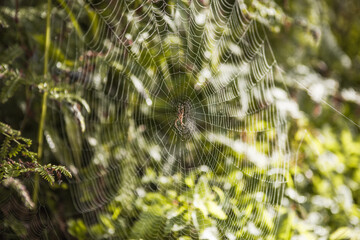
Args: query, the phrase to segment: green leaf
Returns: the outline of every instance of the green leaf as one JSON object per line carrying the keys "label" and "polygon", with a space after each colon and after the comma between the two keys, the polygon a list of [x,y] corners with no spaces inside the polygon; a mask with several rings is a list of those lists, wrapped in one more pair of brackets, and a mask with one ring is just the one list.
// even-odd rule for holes
{"label": "green leaf", "polygon": [[72,219],[67,222],[68,228],[68,232],[73,236],[80,240],[82,240],[86,239],[87,229],[83,221],[80,219],[74,220]]}
{"label": "green leaf", "polygon": [[334,240],[349,239],[353,236],[353,230],[351,228],[345,227],[340,227],[334,232],[330,235],[330,240]]}
{"label": "green leaf", "polygon": [[291,232],[293,219],[295,214],[292,210],[290,213],[286,213],[281,215],[279,221],[279,226],[276,239],[283,240],[290,240],[292,235]]}
{"label": "green leaf", "polygon": [[[72,66],[74,65],[73,61],[66,59],[61,49],[57,47],[51,42],[50,41],[49,52],[49,57],[52,59],[56,59],[60,62],[62,62],[66,64],[68,66]],[[41,45],[41,48],[45,48],[45,36],[43,35],[34,35],[33,37],[36,42]]]}
{"label": "green leaf", "polygon": [[210,193],[211,193],[207,178],[205,176],[201,176],[199,179],[197,184],[195,188],[195,192],[199,195],[201,199],[205,199],[209,197],[210,197]]}
{"label": "green leaf", "polygon": [[193,188],[195,185],[195,175],[193,174],[191,174],[185,178],[185,183],[189,188]]}
{"label": "green leaf", "polygon": [[177,239],[179,240],[192,240],[192,238],[188,236],[182,236]]}
{"label": "green leaf", "polygon": [[214,217],[218,219],[223,220],[227,219],[227,215],[225,213],[219,205],[213,201],[207,201],[206,204],[208,210],[210,214],[214,216]]}

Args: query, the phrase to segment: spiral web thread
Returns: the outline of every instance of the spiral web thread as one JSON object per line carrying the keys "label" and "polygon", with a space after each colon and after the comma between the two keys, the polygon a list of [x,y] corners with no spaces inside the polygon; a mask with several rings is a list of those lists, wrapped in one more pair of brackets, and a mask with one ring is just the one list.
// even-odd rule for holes
{"label": "spiral web thread", "polygon": [[[60,161],[71,169],[74,176],[70,183],[73,204],[95,239],[100,231],[103,237],[114,239],[158,239],[159,235],[166,239],[187,236],[193,239],[274,239],[287,175],[290,156],[287,138],[287,127],[285,117],[276,106],[274,73],[276,62],[262,26],[251,18],[242,1],[104,1],[71,1],[60,7],[66,10],[53,15],[53,26],[61,26],[62,32],[53,34],[53,42],[61,49],[65,49],[65,56],[51,58],[52,72],[59,84],[71,82],[75,94],[87,101],[91,108],[89,112],[79,103],[61,105],[51,102],[46,131],[46,139],[50,147]],[[160,192],[167,196],[171,194],[163,189],[172,189],[176,196],[160,204],[154,194]],[[175,212],[185,202],[194,209],[185,222],[184,213]],[[219,208],[227,217],[211,212]],[[75,65],[67,64],[66,60],[72,60]],[[185,201],[176,198],[183,194]],[[201,205],[211,206],[206,211]],[[81,25],[73,25],[75,20]]]}

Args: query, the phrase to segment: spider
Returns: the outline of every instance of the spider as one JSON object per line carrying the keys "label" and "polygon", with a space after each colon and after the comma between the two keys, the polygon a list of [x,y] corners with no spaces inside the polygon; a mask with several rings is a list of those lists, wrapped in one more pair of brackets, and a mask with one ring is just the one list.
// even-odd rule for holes
{"label": "spider", "polygon": [[178,116],[174,123],[176,128],[179,129],[178,126],[179,121],[180,123],[180,125],[183,129],[184,127],[184,122],[185,108],[183,105],[179,106],[178,111],[177,117]]}

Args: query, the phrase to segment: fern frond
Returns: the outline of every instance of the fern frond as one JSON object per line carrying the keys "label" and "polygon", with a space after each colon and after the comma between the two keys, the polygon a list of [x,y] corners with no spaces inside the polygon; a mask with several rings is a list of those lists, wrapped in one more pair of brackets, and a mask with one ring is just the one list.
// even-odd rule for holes
{"label": "fern frond", "polygon": [[55,181],[55,179],[53,175],[50,175],[52,174],[48,172],[49,170],[45,168],[38,168],[37,171],[43,179],[47,181],[48,183],[53,184]]}
{"label": "fern frond", "polygon": [[10,64],[17,58],[23,54],[23,50],[20,46],[16,44],[17,45],[13,45],[6,49],[0,57],[0,63],[3,63]]}
{"label": "fern frond", "polygon": [[[55,184],[55,173],[58,180],[60,180],[62,174],[71,179],[72,175],[64,166],[59,166],[48,164],[44,166],[37,162],[37,154],[33,152],[28,149],[31,145],[31,140],[26,138],[22,137],[20,132],[13,129],[9,126],[1,122],[0,123],[0,133],[4,139],[2,143],[1,142],[0,155],[2,164],[0,164],[0,182],[6,181],[6,179],[18,177],[20,174],[29,173],[38,173],[46,181],[51,184]],[[21,160],[20,157],[21,156],[25,159],[31,160],[30,162]]]}
{"label": "fern frond", "polygon": [[3,103],[13,96],[17,89],[21,86],[21,82],[22,78],[21,78],[19,73],[17,70],[9,69],[9,65],[0,65],[0,79],[2,79],[4,84],[2,85],[2,89],[0,95],[0,101]]}
{"label": "fern frond", "polygon": [[71,172],[67,170],[64,166],[53,166],[53,169],[57,171],[58,171],[62,172],[60,173],[66,176],[67,177],[71,178],[72,176]]}

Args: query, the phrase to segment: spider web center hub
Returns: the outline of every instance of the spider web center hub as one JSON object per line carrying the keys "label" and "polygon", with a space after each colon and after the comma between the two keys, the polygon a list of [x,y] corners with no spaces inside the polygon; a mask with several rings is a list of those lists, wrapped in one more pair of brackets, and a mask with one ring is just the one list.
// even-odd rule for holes
{"label": "spider web center hub", "polygon": [[188,140],[192,135],[192,134],[195,130],[194,110],[193,105],[190,99],[184,98],[182,99],[178,99],[174,101],[173,106],[173,111],[174,119],[175,119],[172,125],[173,125],[175,132],[180,136],[182,140]]}

